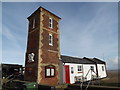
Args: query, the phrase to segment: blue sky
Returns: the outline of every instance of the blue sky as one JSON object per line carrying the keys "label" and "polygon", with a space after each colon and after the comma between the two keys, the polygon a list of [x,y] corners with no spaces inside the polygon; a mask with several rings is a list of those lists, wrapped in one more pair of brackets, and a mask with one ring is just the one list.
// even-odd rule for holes
{"label": "blue sky", "polygon": [[30,2],[32,3],[27,2],[11,3],[13,2],[7,3],[9,2],[3,2],[2,5],[2,33],[1,31],[2,37],[2,62],[5,63],[14,63],[23,64],[24,66],[25,59],[25,55],[27,44],[27,36],[28,24],[27,17],[31,14],[40,6],[41,6],[47,9],[62,18],[60,22],[60,46],[61,54],[66,55],[80,57],[88,57],[92,58],[94,57],[102,59],[104,58],[104,62],[105,60],[107,64],[107,69],[116,69],[118,68],[117,63],[118,65],[118,7],[118,3],[116,2],[110,2],[112,3],[104,2],[89,2],[81,2],[74,3],[76,2],[69,3],[71,2],[64,3],[66,2],[60,3],[52,3],[45,2],[47,3],[37,2]]}

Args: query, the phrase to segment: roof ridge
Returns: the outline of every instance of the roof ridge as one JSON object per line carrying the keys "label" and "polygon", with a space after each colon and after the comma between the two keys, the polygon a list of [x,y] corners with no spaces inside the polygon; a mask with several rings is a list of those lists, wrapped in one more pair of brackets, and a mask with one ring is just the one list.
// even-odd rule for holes
{"label": "roof ridge", "polygon": [[72,56],[64,55],[60,55],[62,56],[74,58],[83,59],[77,56]]}
{"label": "roof ridge", "polygon": [[65,55],[61,55],[61,57],[63,60],[63,61],[67,62],[76,63],[74,62],[79,63],[85,62],[83,63],[87,62],[90,63],[90,62],[95,64],[98,63],[96,64],[100,64],[104,63],[105,65],[105,62],[101,60],[100,60],[97,58],[89,58],[85,57],[81,58],[72,56]]}

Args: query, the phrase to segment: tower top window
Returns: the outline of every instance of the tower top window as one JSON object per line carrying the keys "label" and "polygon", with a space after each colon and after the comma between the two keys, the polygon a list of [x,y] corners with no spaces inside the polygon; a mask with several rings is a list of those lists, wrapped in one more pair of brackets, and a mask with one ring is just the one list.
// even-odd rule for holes
{"label": "tower top window", "polygon": [[49,28],[53,28],[53,22],[52,18],[49,18]]}
{"label": "tower top window", "polygon": [[33,18],[32,28],[35,28],[35,18]]}

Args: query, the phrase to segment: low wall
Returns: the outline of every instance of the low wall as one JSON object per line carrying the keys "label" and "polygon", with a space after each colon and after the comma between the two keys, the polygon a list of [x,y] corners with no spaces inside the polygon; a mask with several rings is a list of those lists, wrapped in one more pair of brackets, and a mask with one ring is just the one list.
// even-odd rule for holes
{"label": "low wall", "polygon": [[[120,90],[120,87],[115,87],[103,86],[99,86],[91,85],[86,89],[89,90],[104,90],[102,89],[107,90]],[[80,85],[68,85],[68,88],[64,89],[67,90],[81,90],[81,89]],[[85,85],[83,85],[82,88],[82,90],[85,90],[87,86]]]}

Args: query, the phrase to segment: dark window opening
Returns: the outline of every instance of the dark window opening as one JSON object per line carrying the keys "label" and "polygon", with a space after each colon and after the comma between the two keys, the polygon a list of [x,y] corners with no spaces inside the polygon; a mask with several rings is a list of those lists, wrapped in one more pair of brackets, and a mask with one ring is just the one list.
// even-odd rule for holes
{"label": "dark window opening", "polygon": [[74,71],[74,68],[72,66],[71,68],[71,72],[73,75]]}
{"label": "dark window opening", "polygon": [[82,66],[79,65],[78,67],[78,71],[82,71]]}
{"label": "dark window opening", "polygon": [[104,71],[104,66],[102,66],[102,71]]}
{"label": "dark window opening", "polygon": [[49,45],[53,46],[53,35],[51,34],[49,34]]}
{"label": "dark window opening", "polygon": [[91,70],[94,71],[94,66],[91,66]]}
{"label": "dark window opening", "polygon": [[52,18],[49,18],[49,28],[53,28],[53,22]]}

